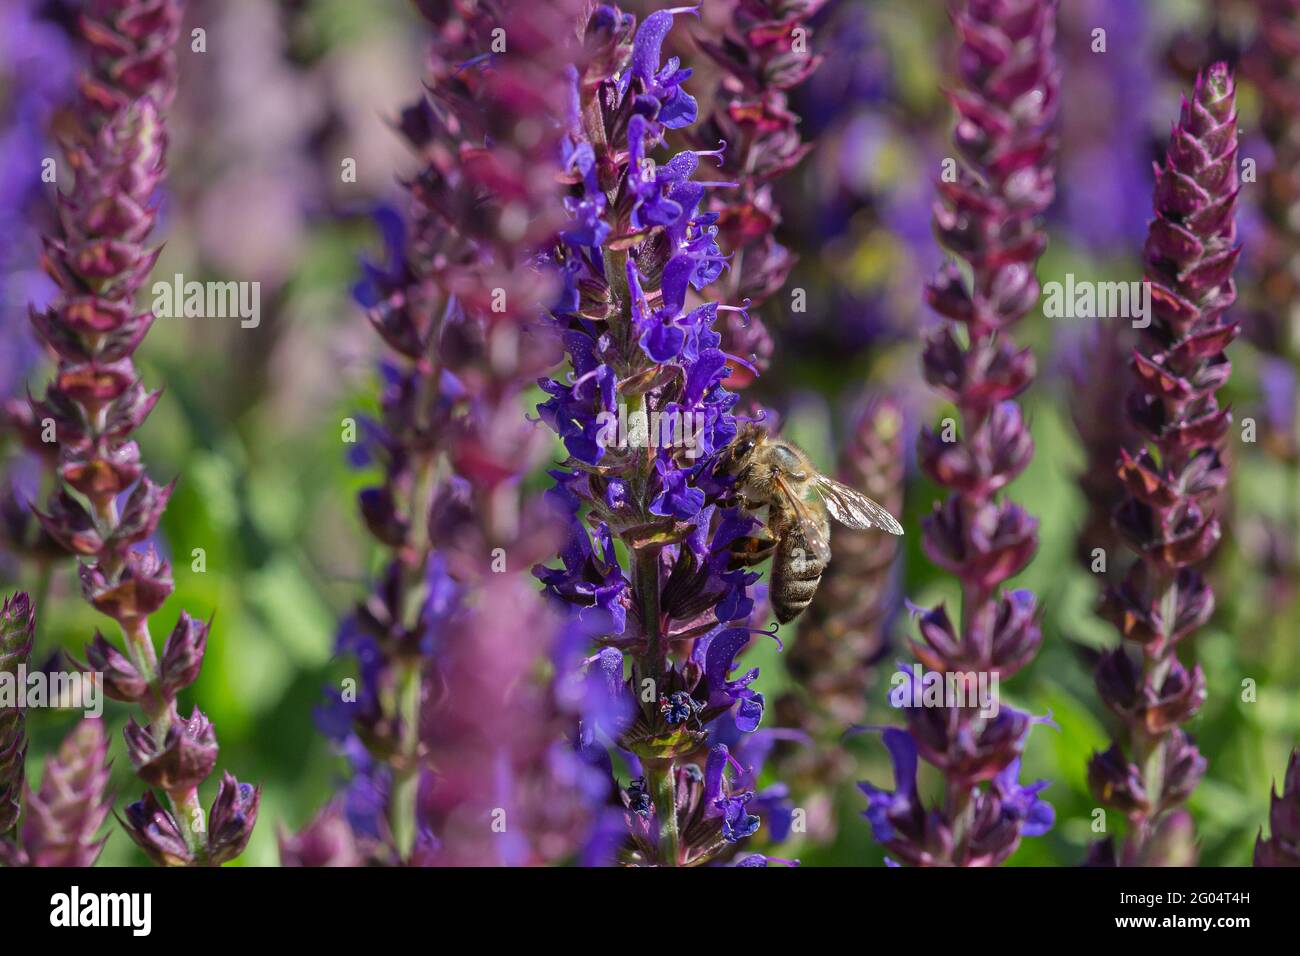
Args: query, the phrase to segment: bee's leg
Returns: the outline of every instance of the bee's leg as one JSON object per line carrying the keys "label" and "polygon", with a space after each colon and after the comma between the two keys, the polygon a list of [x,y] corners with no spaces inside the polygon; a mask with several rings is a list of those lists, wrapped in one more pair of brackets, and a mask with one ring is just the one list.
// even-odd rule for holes
{"label": "bee's leg", "polygon": [[730,563],[732,568],[753,566],[761,563],[773,554],[777,545],[777,540],[764,529],[759,534],[740,537],[734,540],[729,547]]}

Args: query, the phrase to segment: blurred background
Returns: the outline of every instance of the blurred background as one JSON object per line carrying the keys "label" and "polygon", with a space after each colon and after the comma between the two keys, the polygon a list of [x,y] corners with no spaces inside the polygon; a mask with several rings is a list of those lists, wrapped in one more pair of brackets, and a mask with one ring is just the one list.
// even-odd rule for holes
{"label": "blurred background", "polygon": [[[398,181],[414,163],[389,124],[418,93],[423,40],[415,14],[401,0],[189,0],[186,27],[207,30],[207,53],[183,53],[161,234],[167,243],[154,277],[261,282],[262,323],[253,329],[233,319],[161,319],[137,356],[145,382],[166,392],[138,438],[155,479],[180,478],[159,537],[174,561],[177,590],[158,618],[168,629],[182,608],[215,618],[202,677],[182,703],[200,702],[220,734],[220,765],[264,786],[259,824],[241,865],[275,865],[277,827],[299,828],[337,787],[343,768],[313,724],[323,686],[350,671],[332,656],[337,622],[363,592],[379,558],[355,511],[355,494],[368,477],[348,462],[342,420],[375,409],[380,342],[349,295],[361,256],[381,254],[374,213],[402,200]],[[748,390],[830,472],[854,410],[869,396],[890,395],[902,411],[903,524],[913,529],[939,496],[914,467],[915,431],[945,414],[918,376],[918,335],[933,320],[921,302],[922,282],[941,260],[929,227],[932,182],[946,153],[951,114],[943,94],[954,41],[940,0],[838,0],[819,13],[811,46],[825,60],[793,98],[812,152],[778,186],[779,240],[799,257],[788,283],[762,310],[775,342],[771,369]],[[1296,590],[1297,457],[1295,360],[1279,344],[1284,302],[1260,250],[1290,215],[1266,185],[1274,161],[1254,86],[1241,82],[1242,156],[1257,161],[1258,182],[1244,186],[1239,314],[1249,334],[1233,346],[1229,397],[1237,418],[1257,422],[1255,442],[1232,442],[1234,485],[1222,506],[1226,532],[1211,569],[1219,606],[1187,651],[1205,668],[1210,698],[1190,728],[1210,767],[1191,803],[1204,864],[1248,865],[1272,786],[1300,734],[1300,612]],[[1046,836],[1025,841],[1011,865],[1079,865],[1093,835],[1086,758],[1107,744],[1109,721],[1092,687],[1089,652],[1117,639],[1093,611],[1102,578],[1083,559],[1106,530],[1094,506],[1115,451],[1124,372],[1121,337],[1092,320],[1044,318],[1039,310],[1016,333],[1039,357],[1039,379],[1024,399],[1038,452],[1010,493],[1041,521],[1039,554],[1016,583],[1036,591],[1043,611],[1044,648],[1033,666],[1002,687],[1006,702],[1055,719],[1030,737],[1024,778],[1046,778],[1058,825]],[[1067,0],[1057,43],[1064,71],[1058,191],[1039,279],[1136,280],[1150,202],[1151,170],[1196,67],[1251,49],[1257,4],[1182,0]],[[25,309],[53,292],[39,272],[39,229],[49,215],[49,188],[38,181],[52,113],[70,94],[79,56],[70,38],[75,4],[58,0],[2,0],[0,23],[0,390],[6,398],[41,389],[50,369],[29,332]],[[880,865],[853,779],[889,785],[890,768],[877,734],[845,739],[846,783],[826,798],[815,827],[773,852],[811,864]],[[925,605],[956,598],[956,584],[919,553],[919,534],[908,534],[892,576],[887,638],[852,723],[895,723],[887,705],[888,675],[910,626],[903,598]],[[0,587],[31,589],[40,599],[36,660],[80,650],[104,620],[81,601],[70,562],[39,572],[0,554]],[[715,83],[689,37],[709,38],[728,4],[705,0],[702,19],[674,32],[673,43],[698,73],[687,85],[704,102]],[[768,700],[804,693],[770,641],[748,651]],[[71,711],[32,712],[29,780],[77,717]],[[38,497],[39,470],[10,442],[3,464],[20,497]],[[118,808],[138,795],[119,737],[114,738]],[[144,862],[125,835],[113,834],[104,864]],[[127,709],[109,702],[105,717],[119,729]],[[191,572],[192,549],[205,549],[206,571]],[[346,160],[355,160],[355,183],[340,175]]]}

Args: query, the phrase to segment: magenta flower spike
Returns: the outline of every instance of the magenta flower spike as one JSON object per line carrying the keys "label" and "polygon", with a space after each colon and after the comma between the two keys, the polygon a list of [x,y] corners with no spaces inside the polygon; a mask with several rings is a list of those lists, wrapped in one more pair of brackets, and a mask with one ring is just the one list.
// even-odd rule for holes
{"label": "magenta flower spike", "polygon": [[[719,316],[724,349],[764,369],[770,361],[773,343],[756,312],[783,287],[797,257],[775,238],[783,216],[772,189],[777,180],[794,169],[813,147],[801,138],[798,117],[789,107],[789,91],[806,81],[823,61],[813,50],[811,20],[825,4],[825,0],[741,0],[732,6],[729,25],[721,38],[696,40],[697,45],[723,72],[710,112],[690,134],[690,140],[700,151],[716,151],[717,169],[710,174],[736,187],[710,193],[707,209],[717,213],[720,242],[733,256],[733,269],[721,280],[729,304],[750,303],[753,311]],[[748,377],[745,368],[738,368],[737,377]]]}
{"label": "magenta flower spike", "polygon": [[1128,817],[1132,828],[1121,851],[1108,840],[1093,856],[1127,865],[1148,864],[1147,847],[1162,829],[1162,821],[1185,801],[1205,771],[1205,761],[1182,726],[1198,712],[1207,692],[1200,666],[1186,667],[1177,656],[1177,645],[1208,620],[1214,608],[1214,594],[1196,567],[1215,549],[1221,534],[1213,503],[1229,477],[1221,452],[1231,423],[1229,411],[1219,405],[1216,393],[1227,382],[1231,367],[1224,350],[1238,334],[1238,324],[1224,315],[1237,297],[1232,275],[1240,253],[1234,216],[1238,193],[1237,130],[1233,78],[1226,64],[1217,63],[1200,75],[1171,135],[1164,162],[1156,169],[1155,210],[1143,256],[1153,304],[1150,326],[1144,329],[1132,359],[1137,384],[1127,403],[1127,416],[1144,444],[1122,453],[1118,469],[1127,496],[1115,513],[1115,526],[1137,558],[1122,581],[1106,590],[1101,613],[1117,627],[1124,643],[1101,658],[1095,674],[1099,696],[1123,723],[1124,735],[1089,763],[1089,779],[1097,799]]}
{"label": "magenta flower spike", "polygon": [[[336,649],[358,661],[360,690],[352,702],[333,689],[319,722],[351,765],[347,793],[296,834],[281,836],[283,861],[316,866],[350,860],[389,865],[478,865],[546,862],[575,854],[582,826],[580,775],[548,686],[535,678],[561,632],[529,572],[561,539],[550,509],[522,494],[522,476],[546,454],[545,434],[525,417],[522,393],[559,359],[557,343],[537,329],[538,320],[560,289],[559,275],[541,251],[566,222],[560,124],[571,94],[566,75],[582,16],[582,4],[568,0],[541,6],[519,0],[420,5],[430,38],[422,97],[402,111],[396,125],[419,158],[419,169],[406,183],[407,211],[380,210],[386,260],[366,263],[356,296],[385,346],[379,418],[364,423],[359,460],[379,466],[380,481],[360,493],[361,517],[387,557],[378,581],[340,627]],[[345,811],[364,800],[367,815]],[[509,829],[493,829],[494,813]]]}
{"label": "magenta flower spike", "polygon": [[0,842],[0,862],[12,866],[66,867],[89,867],[95,863],[108,836],[99,834],[111,809],[112,799],[107,791],[109,779],[108,739],[101,720],[85,717],[66,737],[55,754],[46,761],[41,784],[37,790],[26,791],[23,821],[15,843]]}
{"label": "magenta flower spike", "polygon": [[[1003,590],[1002,584],[1025,567],[1036,549],[1036,520],[1002,493],[1030,462],[1034,447],[1017,398],[1036,374],[1032,353],[1015,345],[1010,332],[1036,304],[1040,288],[1033,269],[1047,242],[1041,218],[1054,197],[1053,134],[1059,77],[1054,50],[1057,4],[1051,0],[964,0],[953,5],[952,18],[959,38],[958,85],[948,94],[957,112],[955,176],[941,176],[933,221],[939,241],[952,257],[927,286],[926,301],[946,321],[926,338],[922,361],[925,380],[960,411],[960,420],[922,431],[917,451],[922,469],[950,494],[924,522],[923,548],[932,561],[959,578],[963,595],[959,620],[953,621],[944,605],[916,611],[920,637],[910,645],[921,667],[936,675],[963,674],[1004,681],[1033,659],[1041,642],[1034,595],[1025,589]],[[1023,746],[1036,719],[1002,704],[991,714],[967,700],[943,699],[938,706],[913,699],[907,707],[908,731],[887,730],[885,741],[894,760],[896,790],[891,793],[864,782],[874,836],[901,863],[925,866],[997,865],[1014,852],[1022,836],[1043,834],[1053,824],[1053,809],[1037,796],[1046,783],[1022,787],[1017,780]],[[918,757],[938,768],[947,782],[941,806],[926,810],[914,786]],[[914,676],[908,676],[904,687],[920,698]]]}
{"label": "magenta flower spike", "polygon": [[[723,351],[718,324],[728,308],[712,301],[690,304],[723,275],[728,259],[719,244],[718,213],[704,207],[709,185],[697,176],[712,154],[668,148],[673,133],[691,129],[699,112],[680,59],[661,55],[664,38],[693,8],[656,10],[642,21],[612,6],[601,6],[585,24],[581,61],[571,73],[573,108],[566,114],[563,153],[571,193],[554,260],[561,265],[565,289],[551,309],[550,323],[563,342],[568,363],[540,383],[548,398],[537,410],[562,441],[569,458],[553,471],[552,498],[564,517],[567,537],[555,566],[538,567],[535,572],[592,652],[574,655],[582,672],[572,693],[581,710],[577,738],[583,756],[599,771],[614,814],[605,858],[637,866],[695,866],[728,859],[761,825],[756,765],[742,759],[764,712],[764,696],[752,686],[759,669],[739,669],[737,658],[751,641],[752,586],[759,574],[733,562],[732,544],[756,531],[758,520],[738,509],[726,471],[729,445],[737,433],[736,397],[723,382],[745,363]],[[666,414],[690,426],[691,434],[652,443],[617,425],[638,418],[661,423]],[[612,753],[632,753],[626,781],[614,783]]]}
{"label": "magenta flower spike", "polygon": [[[129,756],[144,783],[165,791],[170,809],[157,809],[181,842],[166,862],[192,864],[218,862],[197,790],[216,764],[217,744],[211,725],[197,709],[188,721],[179,717],[175,695],[197,677],[209,629],[183,612],[159,659],[149,622],[174,590],[170,567],[146,541],[156,532],[172,490],[149,479],[133,436],[160,397],[144,387],[131,359],[156,317],[136,310],[136,299],[160,252],[148,244],[158,212],[157,193],[165,176],[166,127],[163,113],[174,97],[181,4],[172,0],[91,0],[81,18],[80,33],[90,52],[90,66],[81,77],[75,129],[63,138],[65,165],[74,175],[71,191],[58,195],[59,231],[45,240],[45,269],[60,288],[59,296],[47,310],[30,314],[37,336],[59,360],[54,379],[17,422],[28,443],[53,462],[59,484],[37,516],[47,534],[83,560],[78,571],[85,600],[119,624],[126,643],[123,651],[98,634],[86,651],[90,669],[103,672],[108,696],[140,705],[146,723],[130,722],[126,732]],[[127,831],[158,860],[151,834],[132,826],[138,815],[128,810]],[[255,813],[242,824],[251,832]],[[51,432],[57,457],[49,456]]]}

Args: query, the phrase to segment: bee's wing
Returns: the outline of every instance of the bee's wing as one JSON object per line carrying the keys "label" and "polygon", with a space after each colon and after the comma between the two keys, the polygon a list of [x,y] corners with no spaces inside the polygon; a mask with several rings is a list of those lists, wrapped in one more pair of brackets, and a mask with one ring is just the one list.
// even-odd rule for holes
{"label": "bee's wing", "polygon": [[872,499],[849,487],[818,473],[812,483],[824,501],[831,516],[848,527],[860,530],[877,529],[897,535],[903,535],[903,529],[897,520],[884,508]]}
{"label": "bee's wing", "polygon": [[775,476],[777,488],[786,499],[798,522],[800,530],[810,551],[821,561],[828,562],[831,558],[829,543],[811,514],[806,503],[793,491],[785,479],[779,475]]}

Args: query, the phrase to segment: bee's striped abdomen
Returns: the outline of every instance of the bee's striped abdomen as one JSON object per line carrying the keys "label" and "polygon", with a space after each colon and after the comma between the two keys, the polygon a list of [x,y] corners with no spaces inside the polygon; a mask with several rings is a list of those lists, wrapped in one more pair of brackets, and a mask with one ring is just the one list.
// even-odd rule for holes
{"label": "bee's striped abdomen", "polygon": [[827,565],[810,552],[803,537],[795,526],[782,536],[773,561],[769,597],[776,618],[782,624],[788,623],[800,614],[811,602]]}

